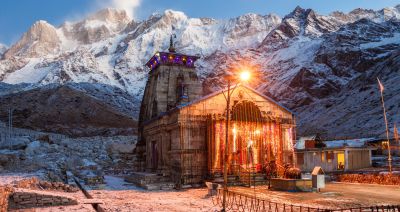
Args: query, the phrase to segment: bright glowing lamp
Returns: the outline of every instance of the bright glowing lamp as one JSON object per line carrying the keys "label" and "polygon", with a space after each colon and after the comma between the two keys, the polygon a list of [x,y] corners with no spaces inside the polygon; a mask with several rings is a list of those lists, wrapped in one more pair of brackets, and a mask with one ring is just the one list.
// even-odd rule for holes
{"label": "bright glowing lamp", "polygon": [[241,81],[248,81],[250,79],[251,75],[249,71],[244,71],[240,73],[240,77]]}

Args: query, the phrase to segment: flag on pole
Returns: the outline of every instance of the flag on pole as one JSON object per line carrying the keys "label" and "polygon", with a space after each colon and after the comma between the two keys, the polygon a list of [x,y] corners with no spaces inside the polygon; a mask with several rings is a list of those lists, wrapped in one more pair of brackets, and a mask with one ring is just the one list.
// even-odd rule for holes
{"label": "flag on pole", "polygon": [[396,126],[396,124],[394,124],[394,138],[397,143],[399,141],[399,137],[398,130]]}
{"label": "flag on pole", "polygon": [[379,79],[378,77],[377,79],[379,84],[380,90],[382,93],[384,89],[384,87],[380,80]]}

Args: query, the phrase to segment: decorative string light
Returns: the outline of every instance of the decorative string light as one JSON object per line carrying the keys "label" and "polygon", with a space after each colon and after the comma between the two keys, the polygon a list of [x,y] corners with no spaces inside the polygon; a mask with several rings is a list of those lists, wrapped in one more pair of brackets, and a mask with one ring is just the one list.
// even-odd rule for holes
{"label": "decorative string light", "polygon": [[157,68],[160,64],[173,65],[180,65],[192,68],[194,67],[194,63],[198,58],[199,57],[185,55],[174,53],[161,52],[157,52],[146,64],[151,70],[153,70]]}

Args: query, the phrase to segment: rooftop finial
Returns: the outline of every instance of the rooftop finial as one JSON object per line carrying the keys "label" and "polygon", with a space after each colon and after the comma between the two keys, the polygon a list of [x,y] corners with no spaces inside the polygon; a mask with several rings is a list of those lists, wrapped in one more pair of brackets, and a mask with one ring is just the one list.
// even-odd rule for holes
{"label": "rooftop finial", "polygon": [[170,45],[168,50],[170,51],[168,52],[175,52],[174,42],[173,41],[173,37],[177,38],[176,37],[176,35],[174,34],[170,36]]}

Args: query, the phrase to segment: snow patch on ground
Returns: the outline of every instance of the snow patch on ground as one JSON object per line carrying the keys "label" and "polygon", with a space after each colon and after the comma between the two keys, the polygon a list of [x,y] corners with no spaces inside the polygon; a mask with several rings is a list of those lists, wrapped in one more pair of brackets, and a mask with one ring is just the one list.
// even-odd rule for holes
{"label": "snow patch on ground", "polygon": [[396,44],[400,44],[400,33],[395,33],[393,37],[383,37],[380,41],[367,43],[363,44],[360,45],[360,48],[363,49],[377,48],[378,47],[387,45],[392,44],[390,45]]}

